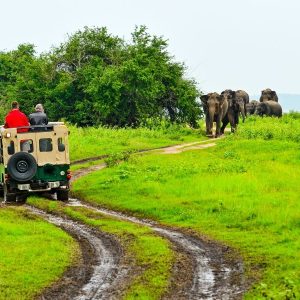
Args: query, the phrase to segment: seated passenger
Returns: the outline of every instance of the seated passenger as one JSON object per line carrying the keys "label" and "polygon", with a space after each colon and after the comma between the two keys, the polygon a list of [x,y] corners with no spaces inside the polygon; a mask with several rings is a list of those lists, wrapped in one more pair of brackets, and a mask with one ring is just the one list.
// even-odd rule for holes
{"label": "seated passenger", "polygon": [[29,120],[31,125],[47,125],[48,123],[48,118],[46,114],[44,113],[44,109],[42,105],[43,104],[37,104],[35,107],[35,112],[30,114],[29,116]]}
{"label": "seated passenger", "polygon": [[[25,127],[30,126],[28,119],[25,114],[20,111],[19,109],[19,105],[17,101],[13,101],[11,105],[12,109],[7,115],[6,114],[4,128],[12,128]],[[28,128],[20,128],[16,130],[19,133],[28,131]]]}

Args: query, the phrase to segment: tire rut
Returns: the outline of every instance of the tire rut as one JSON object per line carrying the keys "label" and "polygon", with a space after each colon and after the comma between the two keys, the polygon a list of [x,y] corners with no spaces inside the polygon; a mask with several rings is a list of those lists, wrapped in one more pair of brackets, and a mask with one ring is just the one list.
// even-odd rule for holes
{"label": "tire rut", "polygon": [[122,250],[120,246],[113,237],[93,229],[88,226],[78,223],[70,219],[57,216],[47,213],[39,209],[26,205],[26,208],[36,215],[41,217],[47,221],[65,230],[78,240],[83,251],[87,251],[89,253],[82,253],[84,260],[83,264],[77,268],[79,275],[67,271],[62,281],[47,289],[38,299],[71,299],[80,300],[103,299],[115,299],[121,293],[120,286],[129,272],[128,267],[123,266],[121,262]]}
{"label": "tire rut", "polygon": [[71,199],[68,205],[75,206],[79,206],[96,211],[105,215],[151,228],[156,233],[166,238],[176,245],[178,249],[182,249],[189,256],[193,263],[193,279],[189,289],[181,292],[182,297],[175,299],[220,299],[224,300],[229,299],[241,299],[246,289],[246,282],[244,276],[243,264],[240,258],[231,259],[225,258],[233,253],[229,248],[191,236],[176,230],[161,226],[153,221],[148,220],[144,220],[115,211],[96,207],[83,202],[77,199]]}

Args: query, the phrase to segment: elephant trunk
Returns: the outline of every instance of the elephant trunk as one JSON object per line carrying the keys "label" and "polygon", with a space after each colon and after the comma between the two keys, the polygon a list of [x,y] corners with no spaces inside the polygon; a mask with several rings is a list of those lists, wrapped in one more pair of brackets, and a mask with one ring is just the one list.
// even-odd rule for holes
{"label": "elephant trunk", "polygon": [[211,135],[212,135],[213,125],[214,117],[215,113],[215,109],[214,107],[210,107],[209,110],[209,125],[208,123],[209,127],[208,125],[209,130],[208,134]]}
{"label": "elephant trunk", "polygon": [[246,116],[244,103],[239,103],[239,106],[243,121],[244,124],[245,118]]}

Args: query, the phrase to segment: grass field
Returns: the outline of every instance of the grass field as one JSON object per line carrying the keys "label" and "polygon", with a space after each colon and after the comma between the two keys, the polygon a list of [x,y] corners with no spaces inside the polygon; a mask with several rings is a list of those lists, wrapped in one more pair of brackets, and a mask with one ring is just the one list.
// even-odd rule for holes
{"label": "grass field", "polygon": [[300,187],[299,183],[300,173],[300,122],[299,115],[295,114],[278,119],[264,118],[249,118],[245,124],[240,126],[238,134],[231,136],[224,140],[219,141],[216,147],[199,151],[190,151],[179,154],[167,155],[156,153],[132,156],[127,162],[89,175],[75,182],[74,193],[92,202],[140,216],[154,219],[166,224],[190,229],[200,234],[204,233],[210,237],[224,242],[240,251],[245,260],[248,276],[256,278],[257,282],[244,298],[249,299],[300,299],[300,222]]}
{"label": "grass field", "polygon": [[59,278],[65,270],[77,256],[79,250],[76,242],[69,236],[65,232],[33,215],[23,208],[20,207],[16,208],[0,208],[0,299],[7,300],[32,299],[44,288]]}

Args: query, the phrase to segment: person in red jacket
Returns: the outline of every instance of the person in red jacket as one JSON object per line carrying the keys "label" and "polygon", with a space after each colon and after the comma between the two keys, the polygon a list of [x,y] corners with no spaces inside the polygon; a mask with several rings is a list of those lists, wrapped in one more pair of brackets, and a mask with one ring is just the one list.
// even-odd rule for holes
{"label": "person in red jacket", "polygon": [[[19,105],[17,101],[13,101],[11,105],[12,109],[7,115],[6,114],[4,128],[15,128],[27,126],[30,126],[28,119],[25,114],[20,111],[19,109]],[[21,128],[16,130],[19,133],[28,131],[28,128]]]}

